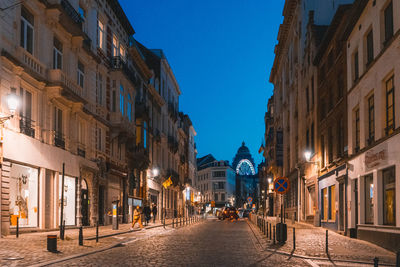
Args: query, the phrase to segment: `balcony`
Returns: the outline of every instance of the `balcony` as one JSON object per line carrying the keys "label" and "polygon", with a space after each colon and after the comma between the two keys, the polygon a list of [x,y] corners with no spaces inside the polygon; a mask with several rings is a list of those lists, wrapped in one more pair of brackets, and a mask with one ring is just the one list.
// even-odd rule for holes
{"label": "balcony", "polygon": [[38,76],[38,78],[42,79],[42,80],[46,79],[46,66],[40,62],[41,61],[28,52],[23,48],[19,46],[17,49],[17,55],[16,55],[19,61],[26,67],[27,67],[28,71]]}
{"label": "balcony", "polygon": [[29,118],[21,116],[20,119],[19,125],[20,129],[20,132],[26,135],[34,138],[35,137],[35,133],[34,124],[35,122]]}
{"label": "balcony", "polygon": [[86,152],[85,145],[84,145],[80,143],[78,143],[77,150],[77,155],[82,157],[85,158],[86,156]]}
{"label": "balcony", "polygon": [[61,94],[63,96],[73,102],[81,102],[85,103],[87,102],[84,98],[85,94],[84,93],[84,88],[80,87],[75,80],[72,79],[65,74],[62,70],[58,69],[52,69],[48,71],[48,78],[49,82],[48,87],[51,87],[58,86],[62,87]]}
{"label": "balcony", "polygon": [[168,136],[168,146],[172,153],[173,152],[174,154],[178,152],[179,145],[175,138],[176,137],[170,136]]}
{"label": "balcony", "polygon": [[83,20],[80,15],[77,11],[70,3],[68,0],[48,0],[49,5],[48,6],[49,9],[53,9],[55,8],[62,12],[61,13],[59,19],[59,23],[70,33],[74,36],[79,36],[83,35],[82,24],[83,26]]}
{"label": "balcony", "polygon": [[111,131],[111,138],[114,138],[118,136],[121,139],[126,139],[135,136],[135,132],[136,132],[134,121],[129,121],[129,119],[125,116],[124,116],[119,112],[112,112],[110,118],[111,126],[112,124]]}
{"label": "balcony", "polygon": [[178,112],[172,103],[168,103],[168,112],[171,118],[174,122],[176,122],[178,118]]}
{"label": "balcony", "polygon": [[55,146],[60,148],[65,149],[65,139],[63,134],[57,131],[54,131],[54,144]]}
{"label": "balcony", "polygon": [[135,103],[135,110],[136,118],[143,119],[149,119],[149,107],[143,102],[137,102],[139,103]]}
{"label": "balcony", "polygon": [[138,80],[137,80],[134,72],[125,62],[120,56],[116,56],[111,58],[111,68],[114,70],[118,70],[123,72],[127,79],[131,81],[133,85],[137,86],[138,84]]}
{"label": "balcony", "polygon": [[129,165],[134,168],[141,169],[147,169],[150,163],[148,150],[146,149],[142,143],[136,144],[134,144],[134,140],[133,140],[127,144],[127,150],[129,159],[130,157]]}

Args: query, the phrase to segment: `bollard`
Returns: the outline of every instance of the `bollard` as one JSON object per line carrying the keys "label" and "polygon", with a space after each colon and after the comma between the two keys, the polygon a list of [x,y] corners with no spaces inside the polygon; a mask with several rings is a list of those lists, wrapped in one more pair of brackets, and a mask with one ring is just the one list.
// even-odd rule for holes
{"label": "bollard", "polygon": [[82,226],[80,226],[79,231],[79,246],[83,246],[83,230]]}
{"label": "bollard", "polygon": [[17,217],[16,232],[16,238],[20,237],[19,236],[19,216]]}
{"label": "bollard", "polygon": [[376,257],[374,259],[374,267],[378,267],[379,265],[379,259],[380,258]]}
{"label": "bollard", "polygon": [[181,216],[179,222],[180,220],[180,226],[182,226],[182,218]]}
{"label": "bollard", "polygon": [[57,235],[47,235],[47,250],[50,252],[56,253],[57,251]]}
{"label": "bollard", "polygon": [[272,239],[271,230],[272,232],[272,226],[270,222],[269,227],[269,239]]}
{"label": "bollard", "polygon": [[269,236],[268,233],[268,224],[269,224],[267,221],[266,228],[266,234],[267,240]]}
{"label": "bollard", "polygon": [[328,230],[326,230],[326,254],[329,254],[328,245]]}
{"label": "bollard", "polygon": [[273,244],[275,244],[275,232],[276,228],[275,230],[275,224],[273,227]]}
{"label": "bollard", "polygon": [[293,226],[293,252],[296,248],[296,242],[295,233],[295,229]]}
{"label": "bollard", "polygon": [[96,229],[96,243],[98,243],[99,239],[99,223],[97,220]]}
{"label": "bollard", "polygon": [[396,267],[400,267],[400,252],[399,250],[396,254]]}

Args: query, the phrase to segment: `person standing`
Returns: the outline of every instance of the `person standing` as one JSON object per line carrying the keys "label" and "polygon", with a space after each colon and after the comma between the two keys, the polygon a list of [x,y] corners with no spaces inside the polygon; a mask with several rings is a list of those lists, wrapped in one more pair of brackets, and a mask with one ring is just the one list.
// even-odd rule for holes
{"label": "person standing", "polygon": [[153,216],[153,222],[154,224],[157,216],[157,208],[156,204],[153,204],[152,210]]}
{"label": "person standing", "polygon": [[133,220],[131,229],[132,231],[134,227],[137,222],[139,223],[139,227],[142,228],[143,228],[142,222],[141,219],[141,213],[140,208],[138,205],[134,211],[133,216]]}
{"label": "person standing", "polygon": [[147,205],[146,205],[143,210],[144,215],[146,223],[146,225],[148,225],[151,218],[151,210],[149,206]]}

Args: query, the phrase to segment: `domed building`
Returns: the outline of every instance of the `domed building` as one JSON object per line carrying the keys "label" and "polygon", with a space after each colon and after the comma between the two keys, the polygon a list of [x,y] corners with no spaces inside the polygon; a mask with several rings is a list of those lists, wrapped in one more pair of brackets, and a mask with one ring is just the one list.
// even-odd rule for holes
{"label": "domed building", "polygon": [[[242,146],[238,149],[232,163],[232,166],[236,173],[236,203],[237,207],[243,207],[250,208],[252,204],[256,204],[258,195],[258,176],[255,165],[254,160],[248,148],[245,144],[245,142],[242,142]],[[253,200],[251,204],[247,201],[248,197],[251,197]]]}

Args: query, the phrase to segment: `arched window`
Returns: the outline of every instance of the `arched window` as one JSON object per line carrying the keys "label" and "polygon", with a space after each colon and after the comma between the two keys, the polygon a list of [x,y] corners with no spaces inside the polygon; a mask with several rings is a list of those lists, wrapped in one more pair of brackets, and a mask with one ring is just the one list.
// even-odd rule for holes
{"label": "arched window", "polygon": [[127,115],[129,119],[129,121],[132,121],[132,105],[131,96],[128,92],[127,110]]}
{"label": "arched window", "polygon": [[122,85],[120,85],[120,98],[119,96],[120,100],[119,98],[120,102],[120,111],[123,116],[124,114],[124,89]]}

